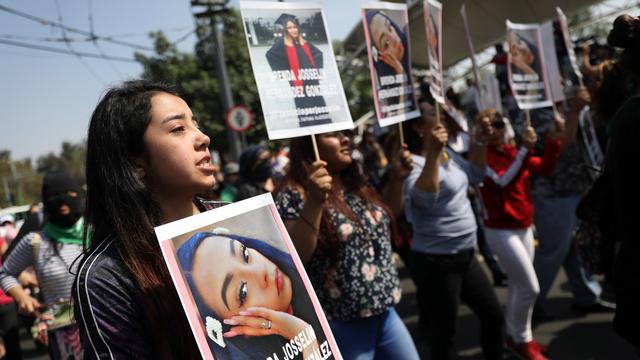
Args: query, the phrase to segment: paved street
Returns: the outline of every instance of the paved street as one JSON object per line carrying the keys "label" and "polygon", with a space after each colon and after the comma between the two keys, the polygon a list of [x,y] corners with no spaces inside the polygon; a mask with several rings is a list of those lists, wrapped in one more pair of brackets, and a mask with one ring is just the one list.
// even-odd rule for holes
{"label": "paved street", "polygon": [[[548,346],[550,360],[628,360],[638,359],[634,354],[632,347],[613,332],[611,323],[613,318],[613,313],[606,313],[590,314],[585,316],[574,313],[571,309],[571,293],[565,276],[562,271],[550,293],[550,297],[547,304],[547,313],[553,317],[553,321],[540,324],[534,329],[534,336],[539,342]],[[418,320],[415,287],[405,268],[401,268],[402,287],[404,291],[402,300],[398,307],[398,311],[410,330],[420,353],[422,359],[428,359],[428,350],[423,336],[417,326]],[[478,336],[479,322],[475,316],[468,307],[464,306],[460,308],[459,331],[455,341],[458,358],[469,360],[482,359]],[[499,299],[504,304],[506,297],[506,288],[496,288]],[[517,359],[512,354],[506,354],[505,359]]]}
{"label": "paved street", "polygon": [[[632,347],[619,337],[613,333],[611,325],[613,313],[602,313],[583,316],[573,313],[571,309],[571,294],[563,272],[560,276],[550,294],[547,312],[556,319],[539,325],[534,332],[536,339],[549,347],[549,355],[552,360],[636,360]],[[428,350],[424,340],[417,326],[417,311],[415,286],[408,276],[406,268],[400,267],[404,296],[398,307],[398,311],[412,333],[422,359],[428,359]],[[471,360],[482,359],[478,338],[479,323],[468,307],[463,306],[460,310],[459,332],[456,339],[457,353],[460,359]],[[41,360],[48,359],[46,353],[35,351],[32,341],[23,334],[23,348],[25,352],[25,359]],[[506,295],[506,288],[496,288],[500,301],[504,302]],[[507,354],[504,359],[516,359],[513,355]]]}

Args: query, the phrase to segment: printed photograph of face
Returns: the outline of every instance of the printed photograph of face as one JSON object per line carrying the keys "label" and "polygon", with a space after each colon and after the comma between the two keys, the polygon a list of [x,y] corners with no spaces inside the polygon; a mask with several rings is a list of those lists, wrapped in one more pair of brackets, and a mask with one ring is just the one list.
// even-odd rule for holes
{"label": "printed photograph of face", "polygon": [[283,346],[311,325],[317,338],[315,348],[326,339],[307,290],[273,218],[273,213],[268,205],[222,221],[199,230],[188,237],[177,237],[173,239],[177,261],[194,303],[211,351],[216,359],[231,359],[242,358],[263,360],[282,352]]}
{"label": "printed photograph of face", "polygon": [[241,6],[244,27],[253,70],[270,139],[299,136],[347,128],[351,122],[351,118],[324,20],[322,10],[318,8],[272,3],[248,3]]}
{"label": "printed photograph of face", "polygon": [[425,1],[423,7],[426,35],[430,74],[429,79],[430,91],[433,97],[440,103],[444,103],[444,89],[442,69],[441,43],[441,31],[442,7],[438,2]]}
{"label": "printed photograph of face", "polygon": [[[379,120],[417,111],[417,105],[413,94],[408,28],[408,21],[406,9],[401,10],[387,9],[363,9],[363,16],[369,49],[373,87],[374,85]],[[381,122],[382,127],[387,125]]]}
{"label": "printed photograph of face", "polygon": [[513,94],[518,104],[521,109],[529,109],[550,106],[551,98],[549,87],[547,79],[547,75],[544,70],[544,60],[542,54],[542,46],[539,26],[535,25],[521,24],[515,24],[507,22],[507,38],[509,65],[508,69],[509,73],[509,79]]}
{"label": "printed photograph of face", "polygon": [[532,74],[540,74],[540,61],[538,58],[538,48],[535,44],[535,33],[531,31],[523,31],[525,30],[515,31],[513,30],[509,32],[508,43],[510,55],[510,62],[513,73]]}

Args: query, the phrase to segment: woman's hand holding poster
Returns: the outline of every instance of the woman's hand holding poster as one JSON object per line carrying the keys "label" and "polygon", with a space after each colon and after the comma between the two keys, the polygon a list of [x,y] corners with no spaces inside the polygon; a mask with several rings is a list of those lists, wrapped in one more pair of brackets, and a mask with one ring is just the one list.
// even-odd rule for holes
{"label": "woman's hand holding poster", "polygon": [[363,5],[361,12],[367,45],[376,113],[380,126],[387,126],[420,116],[413,86],[411,69],[410,40],[408,26],[407,6],[402,4],[379,2]]}
{"label": "woman's hand holding poster", "polygon": [[302,264],[279,216],[270,193],[228,205],[160,226],[155,229],[161,249],[203,359],[234,359],[281,360],[302,359],[315,360],[342,359],[325,317]]}
{"label": "woman's hand holding poster", "polygon": [[423,11],[424,15],[430,72],[429,78],[430,92],[434,99],[441,104],[445,104],[445,92],[443,78],[442,51],[442,4],[434,0],[424,0]]}
{"label": "woman's hand holding poster", "polygon": [[269,138],[274,139],[307,135],[354,128],[336,64],[329,36],[326,28],[322,9],[319,5],[300,3],[280,3],[241,1],[240,6],[253,70],[260,98]]}
{"label": "woman's hand holding poster", "polygon": [[545,67],[539,24],[518,24],[507,21],[508,64],[508,75],[511,88],[518,105],[522,109],[531,109],[551,106],[552,104]]}

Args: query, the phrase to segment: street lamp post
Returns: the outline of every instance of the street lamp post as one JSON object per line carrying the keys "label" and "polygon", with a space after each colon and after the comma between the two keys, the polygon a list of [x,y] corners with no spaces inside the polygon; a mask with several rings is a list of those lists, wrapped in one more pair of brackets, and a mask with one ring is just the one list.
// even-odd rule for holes
{"label": "street lamp post", "polygon": [[[216,15],[227,12],[228,8],[226,6],[229,0],[192,0],[190,5],[198,7],[206,7],[205,11],[193,14],[196,18],[209,17],[211,19],[217,62],[217,75],[220,82],[220,87],[223,102],[223,106],[225,114],[235,105],[233,99],[230,86],[225,59],[224,50],[224,46],[222,36],[222,24],[218,24]],[[238,134],[227,126],[227,132],[228,140],[232,157],[236,162],[239,157],[242,150],[240,140]]]}

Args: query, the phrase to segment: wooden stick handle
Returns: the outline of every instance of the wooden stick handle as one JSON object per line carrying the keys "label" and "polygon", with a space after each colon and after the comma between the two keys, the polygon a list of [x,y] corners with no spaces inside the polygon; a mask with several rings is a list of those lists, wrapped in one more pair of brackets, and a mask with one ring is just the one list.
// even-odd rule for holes
{"label": "wooden stick handle", "polygon": [[312,142],[313,147],[315,156],[316,157],[316,161],[318,161],[320,160],[320,156],[319,153],[316,139],[315,134],[313,134],[309,136],[311,136]]}

